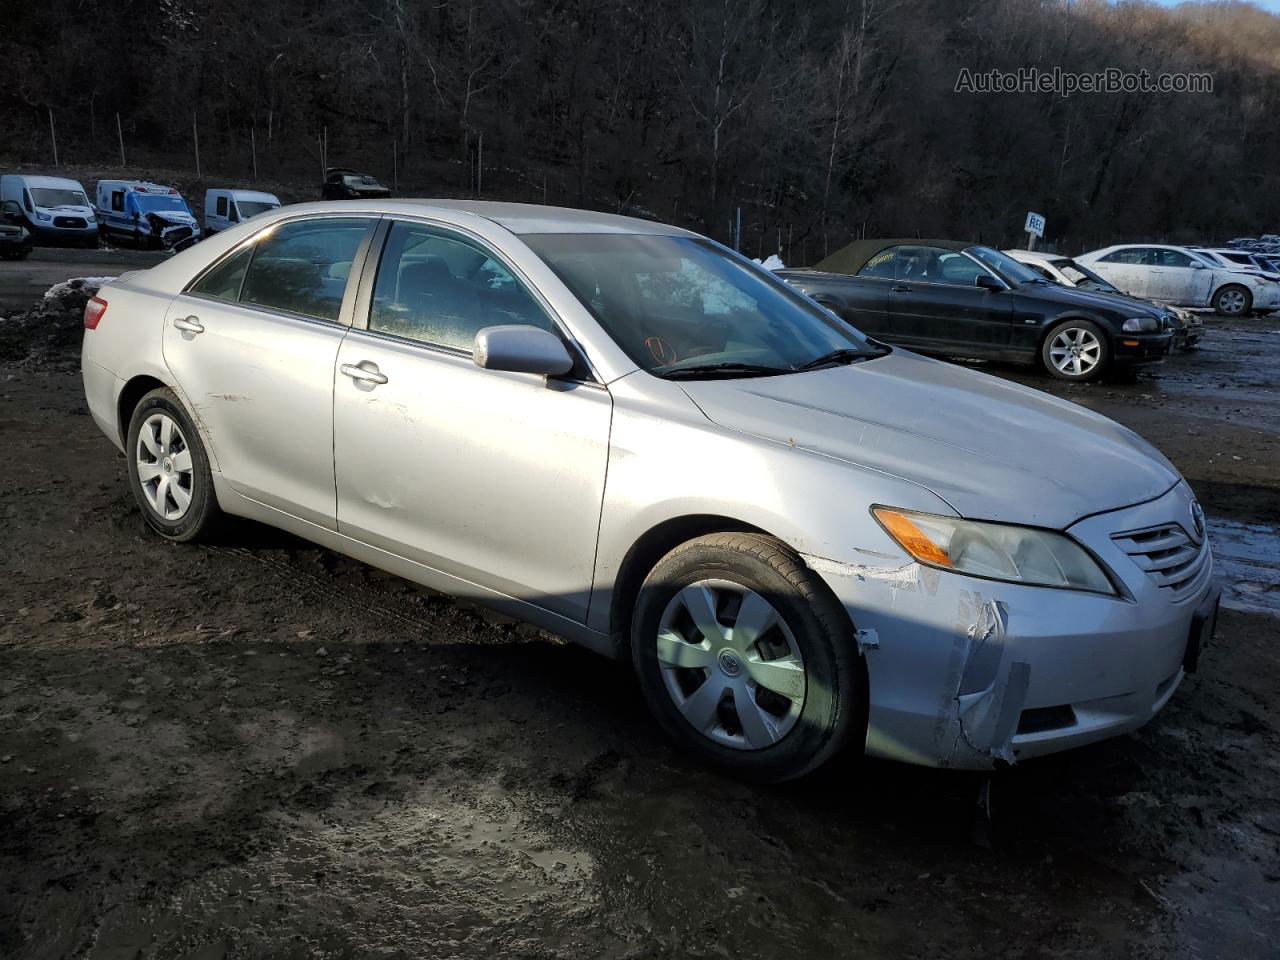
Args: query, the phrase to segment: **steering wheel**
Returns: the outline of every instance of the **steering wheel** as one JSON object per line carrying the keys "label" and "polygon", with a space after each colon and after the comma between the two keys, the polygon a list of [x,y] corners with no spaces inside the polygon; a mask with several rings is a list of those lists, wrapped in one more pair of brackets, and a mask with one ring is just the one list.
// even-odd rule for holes
{"label": "steering wheel", "polygon": [[659,336],[649,336],[643,342],[659,365],[667,365],[677,362],[679,358],[675,350],[666,340]]}

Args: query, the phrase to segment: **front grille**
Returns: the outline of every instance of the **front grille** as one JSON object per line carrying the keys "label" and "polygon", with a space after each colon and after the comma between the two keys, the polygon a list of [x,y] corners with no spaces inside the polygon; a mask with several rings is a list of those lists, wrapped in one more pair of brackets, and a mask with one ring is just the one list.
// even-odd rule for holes
{"label": "front grille", "polygon": [[54,218],[53,223],[55,227],[64,228],[83,228],[87,227],[87,221],[80,217],[59,216]]}
{"label": "front grille", "polygon": [[1016,731],[1017,734],[1029,734],[1070,727],[1076,723],[1076,716],[1072,707],[1068,704],[1042,708],[1033,708],[1022,711]]}
{"label": "front grille", "polygon": [[1135,531],[1113,534],[1112,539],[1148,576],[1160,588],[1170,590],[1170,600],[1179,601],[1193,593],[1197,579],[1204,567],[1208,556],[1207,539],[1197,544],[1179,524],[1168,524]]}

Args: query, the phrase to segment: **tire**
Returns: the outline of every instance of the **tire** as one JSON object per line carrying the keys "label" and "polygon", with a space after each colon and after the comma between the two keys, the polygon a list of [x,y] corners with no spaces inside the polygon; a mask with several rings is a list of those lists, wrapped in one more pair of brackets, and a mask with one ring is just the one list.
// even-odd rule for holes
{"label": "tire", "polygon": [[1102,376],[1111,365],[1111,346],[1109,338],[1097,324],[1083,319],[1074,319],[1064,321],[1050,329],[1041,346],[1040,359],[1046,371],[1055,378],[1075,382],[1086,382]]}
{"label": "tire", "polygon": [[1233,317],[1249,315],[1252,310],[1252,294],[1246,287],[1236,284],[1229,284],[1218,290],[1214,295],[1212,305],[1216,313],[1223,316]]}
{"label": "tire", "polygon": [[[631,653],[641,690],[658,725],[687,752],[728,774],[754,782],[782,782],[812,772],[835,756],[856,731],[865,739],[866,667],[857,655],[847,615],[830,591],[796,554],[774,539],[760,534],[732,533],[702,536],[671,550],[651,571],[641,587],[632,618]],[[731,636],[744,609],[754,623],[767,625],[747,643]],[[694,625],[695,609],[706,629]]]}
{"label": "tire", "polygon": [[[216,501],[208,458],[195,425],[176,396],[165,387],[145,394],[132,413],[126,437],[126,457],[131,490],[149,526],[166,539],[177,542],[185,542],[208,537],[222,523],[224,516]],[[164,424],[166,419],[171,425],[166,444]]]}

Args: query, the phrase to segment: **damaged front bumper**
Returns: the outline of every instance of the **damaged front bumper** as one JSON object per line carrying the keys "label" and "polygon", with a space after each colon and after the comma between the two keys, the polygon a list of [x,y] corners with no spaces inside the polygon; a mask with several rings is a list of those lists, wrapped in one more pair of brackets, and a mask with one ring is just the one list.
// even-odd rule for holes
{"label": "damaged front bumper", "polygon": [[[806,556],[848,610],[867,666],[869,685],[867,753],[916,764],[964,769],[989,769],[998,761],[1013,762],[1101,740],[1138,729],[1165,705],[1180,683],[1195,615],[1214,594],[1210,546],[1192,531],[1192,494],[1184,482],[1151,502],[1086,518],[1067,529],[1112,571],[1123,595],[1113,596],[984,580],[907,563],[852,565]],[[1187,579],[1171,587],[1157,583],[1169,577],[1144,570],[1145,557],[1135,558],[1132,538],[1116,538],[1120,534],[1157,531],[1175,527],[1188,533]]]}

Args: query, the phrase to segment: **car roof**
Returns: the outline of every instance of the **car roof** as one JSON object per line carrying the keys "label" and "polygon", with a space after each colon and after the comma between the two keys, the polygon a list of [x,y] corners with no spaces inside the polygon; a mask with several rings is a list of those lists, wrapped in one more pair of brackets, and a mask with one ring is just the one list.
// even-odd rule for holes
{"label": "car roof", "polygon": [[514,234],[626,234],[697,237],[696,233],[663,223],[601,212],[532,204],[469,200],[413,198],[308,203],[287,208],[290,213],[331,213],[344,210],[423,216],[437,215],[448,220],[462,214],[479,217],[495,223]]}
{"label": "car roof", "polygon": [[856,240],[818,262],[813,269],[830,273],[855,274],[870,260],[883,251],[891,247],[903,245],[920,246],[933,246],[955,251],[961,251],[978,244],[971,242],[918,238],[883,238]]}
{"label": "car roof", "polygon": [[83,192],[84,188],[78,181],[68,178],[37,175],[29,175],[19,174],[14,176],[20,179],[29,187],[43,187],[52,188],[68,186],[74,186]]}
{"label": "car roof", "polygon": [[1004,253],[1017,259],[1028,259],[1043,263],[1052,263],[1059,260],[1070,260],[1071,258],[1065,254],[1055,253],[1048,253],[1041,251],[1033,251],[1022,249],[1005,249]]}
{"label": "car roof", "polygon": [[208,191],[210,193],[226,193],[237,199],[262,200],[263,201],[279,202],[278,198],[273,194],[265,192],[234,188],[216,188]]}

